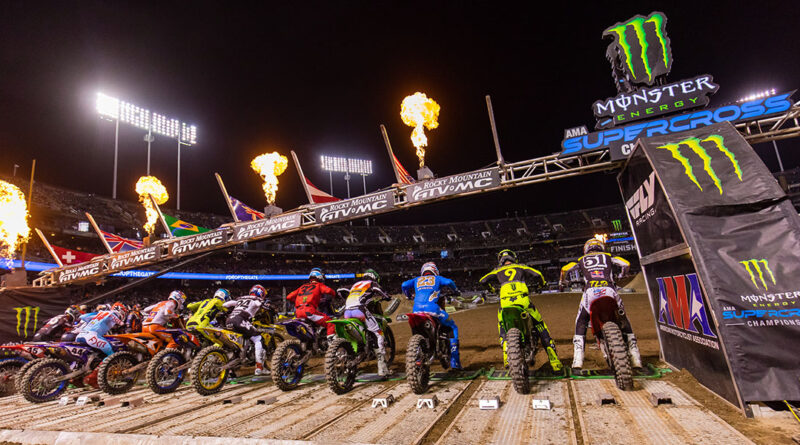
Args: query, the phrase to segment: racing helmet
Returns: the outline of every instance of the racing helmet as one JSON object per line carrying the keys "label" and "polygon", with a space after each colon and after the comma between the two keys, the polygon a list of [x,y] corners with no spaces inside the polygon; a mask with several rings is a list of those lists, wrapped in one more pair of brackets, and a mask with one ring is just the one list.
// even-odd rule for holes
{"label": "racing helmet", "polygon": [[120,318],[125,318],[128,312],[128,309],[123,303],[119,302],[115,302],[111,307],[111,311],[117,312],[120,316]]}
{"label": "racing helmet", "polygon": [[230,301],[231,297],[230,293],[227,289],[221,288],[214,293],[214,298],[216,298],[224,302]]}
{"label": "racing helmet", "polygon": [[81,315],[81,313],[78,307],[74,305],[72,305],[66,309],[65,314],[71,316],[73,320],[77,320]]}
{"label": "racing helmet", "polygon": [[100,304],[96,306],[95,311],[95,312],[99,312],[103,311],[108,310],[108,305],[104,304]]}
{"label": "racing helmet", "polygon": [[183,307],[184,302],[185,304],[186,298],[187,298],[185,293],[179,290],[175,290],[170,293],[168,300],[171,300],[176,302],[179,308]]}
{"label": "racing helmet", "polygon": [[79,311],[82,313],[80,314],[85,314],[89,312],[89,310],[88,305],[84,304],[83,304],[79,306]]}
{"label": "racing helmet", "polygon": [[320,282],[324,282],[325,280],[325,276],[321,269],[319,268],[313,268],[309,274],[309,279],[312,280],[312,279]]}
{"label": "racing helmet", "polygon": [[261,285],[255,285],[249,290],[249,295],[257,297],[262,300],[262,301],[266,299],[267,294],[267,290]]}
{"label": "racing helmet", "polygon": [[423,264],[421,268],[421,275],[425,275],[427,273],[437,276],[439,275],[439,271],[435,263],[433,262],[428,262],[424,264]]}
{"label": "racing helmet", "polygon": [[379,282],[380,278],[379,274],[373,269],[367,269],[363,274],[363,278],[371,280],[377,283]]}
{"label": "racing helmet", "polygon": [[591,238],[584,245],[583,251],[585,255],[591,252],[605,252],[605,246],[603,242],[595,238]]}
{"label": "racing helmet", "polygon": [[516,253],[509,249],[505,249],[500,251],[497,256],[499,265],[503,265],[506,261],[510,261],[513,263],[517,263],[517,257]]}

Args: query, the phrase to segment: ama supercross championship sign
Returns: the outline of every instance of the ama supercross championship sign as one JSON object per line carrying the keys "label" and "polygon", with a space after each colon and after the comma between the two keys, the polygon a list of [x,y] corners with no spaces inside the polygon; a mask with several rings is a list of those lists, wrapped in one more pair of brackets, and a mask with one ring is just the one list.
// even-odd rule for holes
{"label": "ama supercross championship sign", "polygon": [[[627,202],[641,195],[635,183],[642,177],[641,158],[646,158],[658,181],[656,187],[669,208],[656,209],[656,213],[669,211],[682,232],[685,243],[691,250],[691,262],[669,271],[662,270],[663,258],[672,258],[661,249],[661,262],[649,262],[647,256],[642,257],[665,358],[669,360],[695,360],[699,369],[687,368],[702,375],[705,360],[696,349],[670,356],[669,350],[680,338],[714,350],[713,343],[718,343],[727,360],[739,394],[740,406],[746,401],[800,400],[800,355],[793,352],[800,349],[800,219],[791,202],[758,156],[731,124],[725,123],[673,135],[641,140],[628,164],[619,177],[621,190]],[[634,213],[643,209],[627,206],[640,250],[654,251],[646,246],[652,242],[648,230],[635,223]]]}

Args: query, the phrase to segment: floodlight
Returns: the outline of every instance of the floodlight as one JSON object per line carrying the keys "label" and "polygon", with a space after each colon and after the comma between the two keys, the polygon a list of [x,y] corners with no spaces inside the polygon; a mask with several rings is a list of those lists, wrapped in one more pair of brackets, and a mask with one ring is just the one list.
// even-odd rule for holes
{"label": "floodlight", "polygon": [[348,159],[348,171],[351,173],[366,175],[372,174],[372,165],[370,160],[354,159]]}
{"label": "floodlight", "polygon": [[96,109],[98,113],[102,116],[108,117],[114,120],[119,119],[120,109],[120,103],[119,99],[114,98],[98,92],[96,102]]}
{"label": "floodlight", "polygon": [[772,89],[766,90],[756,93],[751,94],[747,96],[740,98],[737,102],[742,103],[740,102],[745,102],[772,96],[775,95],[776,91],[773,87]]}

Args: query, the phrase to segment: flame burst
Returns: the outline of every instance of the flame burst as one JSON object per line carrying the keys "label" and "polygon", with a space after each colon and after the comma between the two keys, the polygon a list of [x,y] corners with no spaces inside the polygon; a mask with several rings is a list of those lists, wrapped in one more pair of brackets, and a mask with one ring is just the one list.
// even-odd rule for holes
{"label": "flame burst", "polygon": [[416,92],[415,94],[405,97],[401,104],[401,117],[404,123],[409,126],[414,127],[411,137],[412,142],[416,149],[416,153],[420,162],[420,168],[424,167],[425,148],[427,145],[427,138],[424,132],[424,128],[432,130],[438,127],[438,117],[440,110],[439,104],[432,99],[427,97],[424,93]]}
{"label": "flame burst", "polygon": [[167,191],[159,179],[153,176],[141,176],[137,182],[135,188],[136,192],[139,196],[139,200],[145,208],[146,214],[146,224],[143,226],[150,236],[153,234],[158,217],[158,213],[147,196],[152,196],[154,201],[159,205],[164,204],[169,198]]}
{"label": "flame burst", "polygon": [[277,191],[279,182],[277,177],[286,171],[288,164],[288,158],[276,152],[272,152],[259,155],[251,161],[251,168],[263,178],[264,182],[262,186],[268,203],[271,205],[275,204]]}
{"label": "flame burst", "polygon": [[29,239],[30,231],[27,223],[28,215],[29,217],[24,193],[17,187],[7,182],[0,180],[0,258],[12,259],[18,247]]}

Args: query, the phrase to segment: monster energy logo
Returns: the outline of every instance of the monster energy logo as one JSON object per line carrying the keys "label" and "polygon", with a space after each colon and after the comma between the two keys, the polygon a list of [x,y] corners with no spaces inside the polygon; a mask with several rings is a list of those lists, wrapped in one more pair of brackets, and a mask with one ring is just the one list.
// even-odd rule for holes
{"label": "monster energy logo", "polygon": [[703,161],[703,168],[719,191],[720,195],[724,194],[721,181],[711,163],[712,159],[708,152],[700,142],[712,142],[720,152],[725,155],[732,165],[739,180],[742,181],[742,171],[734,154],[725,145],[724,138],[720,135],[711,135],[702,140],[694,137],[690,137],[673,144],[666,144],[656,148],[668,150],[677,161],[683,166],[685,174],[702,192],[703,188],[699,183],[689,159],[682,154],[681,150],[681,146],[687,146]]}
{"label": "monster energy logo", "polygon": [[31,313],[33,316],[33,326],[30,334],[35,334],[38,324],[38,315],[40,308],[36,307],[24,306],[26,307],[18,307],[14,308],[16,315],[16,329],[17,335],[24,338],[28,338],[28,327],[31,320]]}
{"label": "monster energy logo", "polygon": [[738,262],[743,265],[748,273],[751,280],[756,287],[759,288],[759,284],[756,280],[756,274],[764,290],[768,290],[767,280],[765,278],[764,271],[769,275],[769,280],[774,286],[776,283],[775,277],[769,267],[768,261],[765,259],[751,259]]}
{"label": "monster energy logo", "polygon": [[612,221],[613,229],[618,232],[622,230],[622,226],[621,221],[622,220],[616,219]]}
{"label": "monster energy logo", "polygon": [[[651,86],[655,78],[670,71],[672,61],[670,43],[666,33],[666,16],[659,12],[654,12],[647,16],[637,15],[626,22],[618,23],[602,32],[604,37],[611,36],[624,59],[623,64],[629,74],[636,83],[645,83]],[[634,49],[638,43],[639,51]]]}

